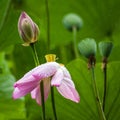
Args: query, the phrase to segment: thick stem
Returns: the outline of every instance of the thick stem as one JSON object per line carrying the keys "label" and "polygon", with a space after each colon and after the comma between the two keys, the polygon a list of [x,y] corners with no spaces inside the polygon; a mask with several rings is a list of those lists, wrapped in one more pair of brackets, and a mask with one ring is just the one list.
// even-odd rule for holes
{"label": "thick stem", "polygon": [[93,88],[95,96],[96,102],[97,105],[100,118],[100,120],[106,120],[102,107],[102,105],[99,95],[98,90],[96,84],[95,76],[94,69],[94,64],[93,62],[91,66],[92,78]]}
{"label": "thick stem", "polygon": [[77,48],[76,38],[77,30],[77,29],[74,25],[72,30],[73,32],[73,39],[74,49],[75,57],[78,58],[79,56]]}
{"label": "thick stem", "polygon": [[[47,24],[47,52],[51,51],[50,50],[50,20],[49,9],[48,0],[45,0],[46,10]],[[52,106],[53,112],[55,120],[57,120],[56,110],[55,105],[54,94],[54,90],[55,89],[51,88],[51,92]]]}
{"label": "thick stem", "polygon": [[[54,89],[51,85],[51,100],[53,112],[55,120],[57,120],[57,117],[55,103],[54,93]],[[55,62],[56,60],[56,55],[54,54],[49,54],[45,56],[47,62]]]}
{"label": "thick stem", "polygon": [[103,101],[103,111],[105,111],[105,107],[106,95],[107,83],[107,63],[103,63],[105,64],[103,69],[104,75],[104,88]]}
{"label": "thick stem", "polygon": [[51,85],[51,95],[52,107],[53,109],[54,119],[57,120],[56,108],[55,105],[54,93],[54,89]]}
{"label": "thick stem", "polygon": [[[44,95],[44,85],[43,81],[41,81],[40,86],[41,95],[42,109],[42,119],[45,120],[45,108]],[[37,53],[35,46],[35,44],[33,43],[29,45],[31,46],[33,53],[33,55],[35,63],[36,66],[40,65]]]}

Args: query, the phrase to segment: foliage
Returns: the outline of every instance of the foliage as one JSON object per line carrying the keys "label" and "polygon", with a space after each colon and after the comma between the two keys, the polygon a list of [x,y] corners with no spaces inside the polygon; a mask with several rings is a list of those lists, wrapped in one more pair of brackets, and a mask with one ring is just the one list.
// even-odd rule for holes
{"label": "foliage", "polygon": [[[45,61],[44,57],[47,53],[55,53],[59,59],[57,61],[66,65],[72,76],[73,80],[80,95],[81,99],[80,103],[77,104],[65,99],[58,94],[55,89],[55,97],[57,110],[58,120],[64,119],[73,120],[88,120],[90,119],[95,120],[99,119],[97,110],[92,89],[91,88],[91,76],[90,72],[87,68],[87,64],[85,59],[80,55],[78,59],[76,59],[74,54],[72,36],[71,32],[67,31],[62,24],[62,20],[65,15],[71,12],[81,16],[84,24],[80,31],[77,34],[77,43],[82,39],[90,37],[95,39],[97,43],[100,41],[109,40],[114,43],[114,47],[109,59],[108,70],[107,93],[105,113],[107,120],[118,120],[120,117],[120,102],[119,104],[120,96],[120,82],[119,78],[120,58],[119,54],[120,52],[120,40],[120,13],[119,11],[120,1],[118,0],[63,0],[57,1],[53,0],[49,1],[50,23],[50,51],[48,52],[47,49],[48,44],[47,37],[47,21],[45,0],[0,0],[0,6],[1,10],[0,11],[0,119],[3,120],[37,120],[41,118],[41,107],[37,105],[35,101],[31,99],[28,95],[24,98],[17,100],[12,100],[13,83],[18,79],[24,75],[29,70],[34,67],[34,62],[32,57],[30,48],[21,46],[22,42],[19,36],[17,26],[18,19],[21,11],[26,11],[31,17],[38,25],[41,31],[39,41],[37,45],[36,43],[40,63],[44,63]],[[97,83],[99,89],[101,100],[103,96],[103,88],[102,90],[103,82],[103,76],[100,62],[102,58],[97,53],[97,62],[95,70]],[[52,113],[50,96],[46,103],[47,120],[53,120],[53,113]]]}

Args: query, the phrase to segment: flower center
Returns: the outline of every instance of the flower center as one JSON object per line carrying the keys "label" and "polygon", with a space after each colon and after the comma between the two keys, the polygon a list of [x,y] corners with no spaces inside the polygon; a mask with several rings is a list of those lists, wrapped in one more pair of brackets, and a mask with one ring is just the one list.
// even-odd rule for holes
{"label": "flower center", "polygon": [[55,54],[47,54],[46,56],[45,54],[46,61],[49,62],[55,62],[56,60],[57,59]]}

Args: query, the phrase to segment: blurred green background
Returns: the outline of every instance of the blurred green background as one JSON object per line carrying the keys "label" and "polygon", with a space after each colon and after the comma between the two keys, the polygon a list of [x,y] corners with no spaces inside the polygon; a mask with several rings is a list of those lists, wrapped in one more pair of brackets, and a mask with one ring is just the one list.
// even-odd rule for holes
{"label": "blurred green background", "polygon": [[[81,99],[80,103],[77,104],[65,99],[55,90],[55,94],[56,104],[57,110],[58,120],[99,120],[98,112],[96,106],[92,89],[91,84],[91,75],[87,68],[86,60],[80,55],[80,57],[76,59],[74,52],[73,45],[73,37],[72,33],[66,30],[62,24],[62,20],[65,15],[69,13],[75,13],[82,17],[84,23],[83,26],[79,32],[77,32],[77,43],[83,39],[87,37],[94,38],[97,43],[102,40],[109,40],[114,43],[114,47],[111,55],[109,59],[108,70],[107,93],[105,113],[107,120],[120,120],[120,76],[119,78],[120,71],[120,8],[120,0],[58,0],[48,0],[49,7],[50,23],[50,50],[48,53],[47,48],[48,43],[47,38],[47,22],[46,7],[45,0],[0,0],[0,65],[0,120],[41,120],[41,107],[37,105],[35,101],[30,98],[30,95],[28,95],[24,98],[17,100],[12,99],[13,86],[14,82],[24,75],[28,71],[34,67],[34,61],[32,57],[31,50],[29,47],[22,47],[22,41],[19,36],[18,31],[17,25],[18,21],[21,11],[25,11],[38,25],[40,29],[40,35],[38,43],[36,44],[40,63],[44,63],[45,61],[44,56],[49,53],[55,53],[59,59],[56,61],[65,64],[72,76],[73,80],[80,95]],[[103,76],[101,68],[101,58],[98,51],[97,58],[97,62],[95,70],[96,74],[97,86],[98,84],[101,99],[103,95]],[[51,102],[50,95],[46,103],[46,114],[47,112],[46,120],[53,120],[53,115],[50,100]]]}

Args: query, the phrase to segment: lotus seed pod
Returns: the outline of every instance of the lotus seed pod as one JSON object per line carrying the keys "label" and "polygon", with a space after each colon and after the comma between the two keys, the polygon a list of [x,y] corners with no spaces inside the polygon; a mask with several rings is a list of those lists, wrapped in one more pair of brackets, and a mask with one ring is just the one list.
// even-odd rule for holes
{"label": "lotus seed pod", "polygon": [[74,30],[73,29],[73,27],[76,27],[77,30],[80,30],[83,25],[83,21],[82,21],[81,17],[76,14],[72,13],[69,13],[71,14],[66,14],[68,15],[64,16],[63,20],[63,24],[67,30],[68,29],[70,31]]}
{"label": "lotus seed pod", "polygon": [[79,41],[78,48],[79,50],[82,55],[89,59],[90,57],[94,57],[96,55],[97,47],[95,40],[91,38],[87,38],[85,39],[80,42]]}
{"label": "lotus seed pod", "polygon": [[103,41],[99,43],[99,49],[100,53],[103,58],[108,58],[111,53],[111,52],[113,48],[113,43],[110,41]]}

